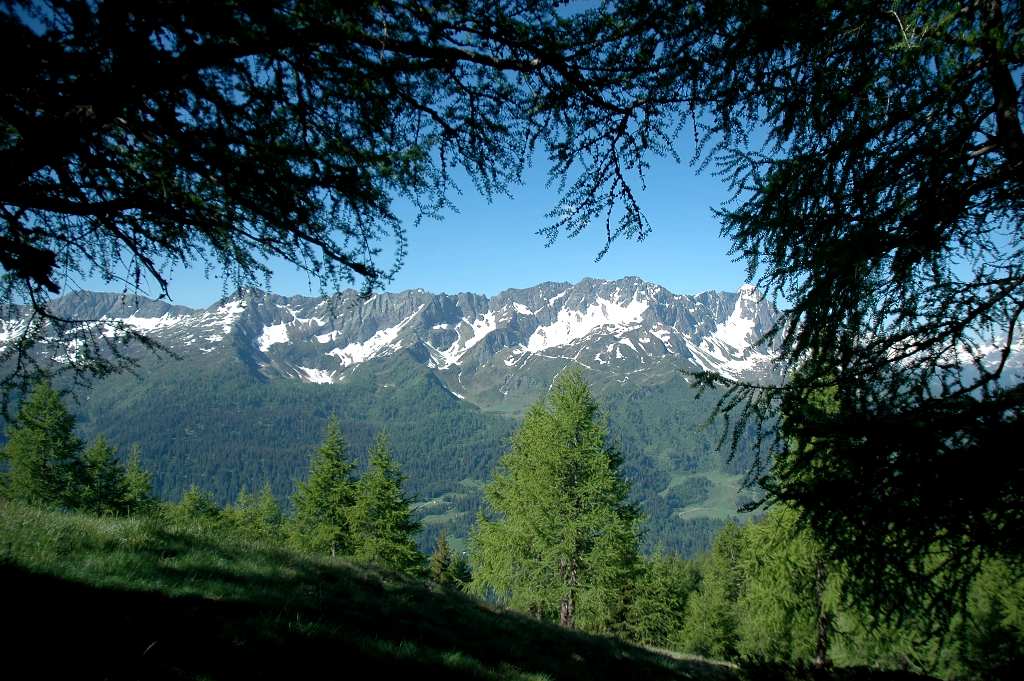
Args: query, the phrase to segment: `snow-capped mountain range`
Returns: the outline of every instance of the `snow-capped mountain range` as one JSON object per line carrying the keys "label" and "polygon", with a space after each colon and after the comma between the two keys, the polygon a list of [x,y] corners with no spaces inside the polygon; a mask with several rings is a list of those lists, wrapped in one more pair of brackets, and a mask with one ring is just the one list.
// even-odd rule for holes
{"label": "snow-capped mountain range", "polygon": [[[712,370],[729,377],[750,380],[771,380],[773,349],[757,343],[777,319],[777,310],[748,284],[733,293],[711,291],[695,295],[679,295],[633,276],[615,281],[585,279],[577,283],[545,283],[526,289],[509,289],[491,297],[471,293],[435,294],[419,289],[362,298],[350,290],[333,298],[285,297],[250,289],[201,311],[137,297],[84,292],[58,300],[53,307],[62,314],[102,320],[111,325],[116,319],[141,331],[182,356],[230,349],[243,352],[268,378],[286,378],[316,383],[339,383],[363,365],[403,353],[435,371],[455,396],[492,403],[522,386],[522,375],[541,365],[550,373],[572,362],[624,382],[669,369]],[[8,323],[5,335],[11,336],[15,329]]]}

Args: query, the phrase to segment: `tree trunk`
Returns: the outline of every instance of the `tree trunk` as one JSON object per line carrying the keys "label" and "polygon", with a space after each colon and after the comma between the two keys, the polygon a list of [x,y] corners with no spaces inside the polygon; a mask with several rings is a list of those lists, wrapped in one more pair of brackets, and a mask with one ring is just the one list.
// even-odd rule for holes
{"label": "tree trunk", "polygon": [[815,657],[813,663],[815,668],[822,669],[828,665],[827,655],[829,644],[829,637],[831,626],[831,615],[826,608],[824,602],[825,589],[828,575],[825,561],[819,556],[816,567],[816,582],[815,587],[817,606],[818,610]]}
{"label": "tree trunk", "polygon": [[560,625],[571,629],[574,628],[575,600],[575,592],[571,589],[566,596],[562,600],[560,606]]}
{"label": "tree trunk", "polygon": [[572,629],[574,625],[576,602],[576,591],[578,575],[575,561],[571,561],[568,565],[564,566],[563,572],[568,590],[566,594],[562,599],[560,605],[560,624],[564,627]]}
{"label": "tree trunk", "polygon": [[994,100],[996,120],[996,137],[1005,157],[1015,165],[1024,162],[1024,131],[1021,126],[1017,90],[1004,47],[1009,41],[1006,35],[1006,27],[999,0],[987,0],[978,3],[982,14],[982,22],[984,30],[980,43],[985,60]]}

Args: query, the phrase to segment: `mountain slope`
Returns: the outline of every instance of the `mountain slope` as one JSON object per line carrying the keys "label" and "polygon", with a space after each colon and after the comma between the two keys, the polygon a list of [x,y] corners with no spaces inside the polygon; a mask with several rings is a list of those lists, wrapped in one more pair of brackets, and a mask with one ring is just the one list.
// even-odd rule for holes
{"label": "mountain slope", "polygon": [[670,369],[713,370],[734,378],[763,381],[772,377],[772,348],[758,347],[757,340],[772,326],[777,312],[753,287],[743,286],[738,293],[708,292],[694,296],[678,295],[634,277],[615,281],[585,279],[576,284],[546,283],[527,289],[510,289],[491,298],[475,294],[432,294],[419,290],[361,298],[352,290],[333,298],[282,297],[251,290],[202,311],[147,300],[106,294],[78,294],[58,300],[53,307],[56,314],[124,323],[144,332],[173,351],[186,356],[213,352],[230,344],[266,376],[315,383],[342,383],[367,362],[406,352],[419,363],[434,370],[454,394],[501,411],[520,411],[524,393],[535,399],[539,386],[521,377],[540,365],[563,366],[568,360],[623,382]]}
{"label": "mountain slope", "polygon": [[[437,295],[417,290],[362,299],[350,290],[333,299],[279,296],[249,290],[202,311],[108,294],[83,294],[58,300],[54,311],[69,317],[101,319],[95,331],[107,334],[117,321],[141,329],[178,356],[180,361],[140,352],[138,378],[121,374],[98,382],[75,406],[86,437],[103,432],[123,449],[137,441],[162,497],[175,499],[192,483],[213,491],[221,503],[232,501],[243,485],[251,489],[268,480],[277,496],[286,500],[305,471],[329,415],[337,414],[360,466],[375,431],[387,428],[410,490],[422,503],[425,549],[442,528],[464,537],[479,507],[481,485],[489,479],[521,412],[546,393],[555,375],[570,363],[580,365],[609,416],[611,434],[622,449],[634,496],[648,517],[648,542],[689,554],[703,547],[714,530],[741,504],[740,478],[750,460],[743,451],[732,463],[716,451],[717,433],[704,429],[715,395],[697,398],[682,370],[715,369],[747,380],[771,380],[771,350],[753,342],[770,327],[776,312],[749,286],[736,293],[711,292],[683,297],[634,277],[612,282],[586,279],[576,284],[548,283],[487,297],[473,294]],[[77,348],[51,346],[46,349],[57,362]]]}

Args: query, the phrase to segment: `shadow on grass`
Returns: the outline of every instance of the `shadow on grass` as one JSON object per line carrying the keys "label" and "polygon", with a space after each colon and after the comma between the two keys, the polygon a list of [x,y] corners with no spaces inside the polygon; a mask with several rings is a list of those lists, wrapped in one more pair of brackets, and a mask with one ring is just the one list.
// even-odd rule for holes
{"label": "shadow on grass", "polygon": [[211,530],[169,530],[156,523],[132,525],[35,512],[11,506],[0,520],[4,540],[0,556],[2,674],[7,678],[142,679],[305,679],[357,678],[532,679],[751,681],[822,679],[907,679],[915,677],[847,669],[824,675],[782,666],[761,665],[737,669],[709,661],[671,658],[612,639],[589,636],[506,612],[502,614],[463,594],[433,588],[421,582],[367,566],[306,558],[271,545],[249,544]]}
{"label": "shadow on grass", "polygon": [[[508,613],[499,614],[463,594],[434,590],[419,582],[367,568],[306,561],[284,551],[249,551],[242,553],[195,536],[157,532],[145,546],[132,551],[130,586],[97,586],[30,571],[10,561],[0,565],[4,609],[6,662],[36,678],[176,679],[359,678],[374,674],[456,679],[735,679],[734,673],[712,663],[675,661],[610,639],[590,637]],[[93,549],[88,538],[79,537],[76,553]]]}

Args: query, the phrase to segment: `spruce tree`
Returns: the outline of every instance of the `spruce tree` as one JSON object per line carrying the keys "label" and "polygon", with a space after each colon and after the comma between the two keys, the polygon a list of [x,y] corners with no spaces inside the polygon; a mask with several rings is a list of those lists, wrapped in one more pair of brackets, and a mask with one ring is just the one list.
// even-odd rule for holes
{"label": "spruce tree", "polygon": [[692,563],[674,555],[663,555],[659,549],[650,559],[644,560],[642,568],[636,580],[633,594],[630,602],[627,631],[630,639],[641,644],[666,648],[679,635],[684,623],[687,603],[690,596],[696,589],[699,581],[699,575]]}
{"label": "spruce tree", "polygon": [[737,604],[744,581],[744,555],[746,544],[744,529],[733,523],[728,523],[719,533],[702,566],[701,585],[688,601],[684,626],[678,640],[678,646],[683,651],[719,659],[733,659],[737,657],[737,647],[738,639]]}
{"label": "spruce tree", "polygon": [[451,585],[461,590],[467,589],[471,583],[473,578],[465,553],[454,554],[448,573],[451,578]]}
{"label": "spruce tree", "polygon": [[628,486],[620,474],[621,456],[607,444],[607,429],[598,417],[598,408],[579,370],[569,368],[555,382],[548,398],[535,404],[526,415],[485,494],[489,515],[481,514],[470,538],[470,560],[473,570],[473,590],[480,594],[492,593],[501,603],[542,618],[560,621],[561,625],[599,631],[614,630],[621,615],[623,590],[632,580],[638,557],[637,511],[627,500]]}
{"label": "spruce tree", "polygon": [[825,667],[837,615],[839,583],[838,575],[825,559],[824,550],[800,520],[797,511],[783,506],[776,506],[758,522],[748,527],[746,536],[750,549],[744,553],[744,581],[737,604],[737,650],[740,655],[782,661],[814,662],[817,667]]}
{"label": "spruce tree", "polygon": [[380,433],[369,453],[369,469],[356,486],[356,498],[349,515],[355,546],[354,556],[359,560],[370,562],[395,570],[417,575],[422,572],[423,555],[418,550],[414,538],[421,528],[420,523],[413,519],[409,499],[402,490],[404,478],[391,456],[386,434]]}
{"label": "spruce tree", "polygon": [[289,541],[300,550],[336,556],[350,554],[354,547],[348,516],[348,512],[355,500],[355,485],[352,475],[354,465],[346,456],[346,446],[336,417],[331,417],[327,425],[325,439],[312,458],[309,475],[305,482],[300,482],[292,499],[295,511],[287,530]]}
{"label": "spruce tree", "polygon": [[131,515],[152,513],[156,508],[157,504],[152,491],[152,473],[144,469],[141,464],[141,451],[137,444],[132,446],[124,472],[124,494],[123,506],[126,513]]}
{"label": "spruce tree", "polygon": [[222,519],[222,509],[215,501],[211,493],[193,484],[186,490],[178,504],[173,504],[168,508],[168,513],[171,520],[188,524],[197,522],[204,523],[210,523]]}
{"label": "spruce tree", "polygon": [[440,585],[447,586],[451,584],[451,569],[453,565],[453,555],[447,540],[447,531],[443,528],[436,541],[435,547],[429,561],[429,575],[431,580]]}
{"label": "spruce tree", "polygon": [[82,509],[101,514],[117,514],[125,511],[128,492],[124,469],[117,460],[115,451],[102,434],[88,446],[83,457],[85,479],[79,504]]}
{"label": "spruce tree", "polygon": [[37,384],[22,402],[13,422],[8,425],[5,452],[9,465],[7,476],[7,495],[11,498],[38,505],[73,508],[79,505],[85,479],[85,469],[81,460],[82,442],[74,433],[75,420],[65,407],[56,391],[45,381]]}
{"label": "spruce tree", "polygon": [[240,536],[249,541],[276,541],[281,538],[282,512],[271,490],[269,482],[265,482],[259,494],[252,494],[243,486],[234,505],[225,510],[225,514]]}

